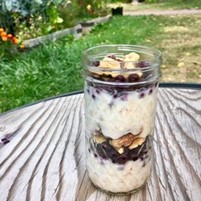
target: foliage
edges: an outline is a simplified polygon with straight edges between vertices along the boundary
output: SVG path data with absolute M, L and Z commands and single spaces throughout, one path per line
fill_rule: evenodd
M 23 0 L 25 1 L 19 0 L 13 0 L 9 1 L 5 0 L 0 1 L 0 14 L 1 22 L 0 26 L 4 27 L 5 28 L 7 32 L 9 32 L 13 34 L 18 34 L 20 31 L 23 32 L 23 37 L 29 37 L 29 36 L 33 37 L 33 30 L 39 30 L 39 33 L 35 32 L 35 34 L 46 33 L 50 32 L 56 25 L 62 22 L 62 20 L 59 16 L 59 11 L 58 13 L 57 5 L 61 4 L 61 0 Z
M 105 14 L 107 0 L 74 0 L 70 1 L 64 0 L 14 0 L 9 1 L 5 0 L 0 1 L 0 20 L 1 18 L 0 26 L 5 28 L 7 32 L 17 35 L 22 39 L 20 40 L 31 38 L 42 35 L 46 34 L 68 27 L 72 26 L 79 22 L 80 19 L 86 18 L 90 18 L 98 16 Z
M 191 68 L 195 70 L 199 69 L 199 65 L 200 46 L 199 40 L 193 45 L 193 39 L 199 39 L 201 29 L 198 32 L 200 21 L 196 21 L 194 16 L 186 17 L 165 17 L 143 16 L 136 17 L 124 16 L 119 17 L 114 17 L 110 22 L 99 25 L 93 30 L 91 34 L 75 41 L 72 37 L 66 37 L 61 40 L 42 46 L 35 48 L 30 51 L 25 51 L 15 57 L 8 60 L 0 59 L 0 112 L 8 110 L 24 104 L 30 103 L 45 98 L 61 94 L 68 92 L 82 89 L 83 85 L 83 79 L 81 75 L 82 69 L 80 62 L 82 53 L 86 48 L 101 44 L 115 44 L 119 43 L 130 44 L 136 44 L 154 46 L 158 48 L 160 44 L 164 44 L 164 38 L 168 39 L 164 46 L 160 46 L 166 55 L 163 72 L 167 72 L 166 76 L 173 73 L 178 74 L 177 65 L 179 58 L 188 60 L 188 67 L 189 75 L 193 76 Z M 185 31 L 180 34 L 168 31 L 172 25 L 175 30 Z M 1 36 L 0 41 L 1 48 L 12 40 L 3 41 Z M 175 42 L 179 39 L 185 41 L 185 48 Z M 193 54 L 194 61 L 190 60 L 189 53 Z M 196 79 L 199 80 L 199 73 L 195 71 Z M 44 24 L 39 15 L 37 19 L 42 24 Z M 191 32 L 190 39 L 185 38 Z M 169 42 L 174 36 L 178 38 Z M 168 28 L 166 31 L 163 30 L 164 26 Z M 183 29 L 186 25 L 188 32 Z M 186 46 L 188 41 L 191 46 Z M 37 32 L 33 28 L 31 32 Z M 178 78 L 172 81 L 180 81 Z M 8 44 L 16 47 L 13 43 Z
M 60 7 L 59 10 L 60 15 L 63 20 L 63 26 L 66 27 L 70 27 L 74 26 L 77 22 L 79 6 L 77 2 L 78 1 L 64 1 Z
M 28 103 L 44 98 L 65 93 L 68 92 L 82 89 L 83 87 L 82 67 L 80 63 L 82 53 L 85 49 L 98 44 L 115 43 L 143 44 L 145 40 L 156 33 L 155 29 L 158 27 L 158 22 L 152 17 L 123 17 L 125 18 L 118 17 L 114 17 L 112 21 L 108 23 L 100 25 L 94 29 L 92 33 L 78 40 L 72 41 L 68 37 L 61 40 L 50 43 L 19 55 L 8 62 L 4 61 L 0 61 L 0 98 L 1 96 L 0 103 L 1 112 Z M 118 30 L 115 28 L 119 27 Z
M 77 0 L 77 2 L 79 6 L 79 11 L 78 13 L 79 17 L 87 17 L 87 18 L 91 17 L 98 16 L 106 14 L 106 6 L 109 1 L 107 0 Z
M 13 35 L 9 33 L 7 33 L 4 29 L 0 27 L 0 57 L 1 60 L 6 60 L 18 53 L 17 47 L 18 48 L 24 49 L 23 48 L 25 47 L 22 45 L 19 46 L 19 39 Z

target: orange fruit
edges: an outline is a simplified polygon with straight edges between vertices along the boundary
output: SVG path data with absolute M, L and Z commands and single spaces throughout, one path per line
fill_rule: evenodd
M 0 34 L 2 37 L 7 36 L 7 33 L 4 31 L 0 33 Z
M 8 37 L 7 39 L 7 36 L 2 36 L 2 41 L 7 41 Z
M 13 37 L 12 40 L 13 44 L 18 44 L 19 40 L 15 37 Z
M 11 38 L 12 40 L 13 36 L 12 34 L 8 34 L 7 36 L 10 40 Z

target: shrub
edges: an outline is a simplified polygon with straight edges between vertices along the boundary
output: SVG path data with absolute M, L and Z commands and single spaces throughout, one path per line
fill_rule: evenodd
M 80 19 L 94 17 L 106 14 L 106 6 L 107 0 L 70 0 L 72 1 L 66 0 L 9 0 L 11 1 L 4 0 L 0 0 L 0 20 L 1 18 L 0 27 L 4 28 L 7 32 L 20 36 L 21 40 L 31 38 L 42 35 L 50 33 L 57 30 L 72 26 L 79 22 Z
M 28 29 L 33 29 L 30 32 L 30 33 L 37 28 L 43 27 L 40 29 L 44 32 L 45 31 L 50 31 L 52 26 L 53 27 L 62 21 L 59 17 L 59 13 L 57 7 L 57 5 L 61 4 L 62 0 L 23 0 L 25 1 L 17 0 L 13 0 L 9 1 L 5 0 L 0 1 L 0 17 L 1 21 L 0 26 L 5 28 L 7 32 L 14 34 L 18 32 L 23 29 L 27 29 L 26 31 L 28 31 Z
M 104 14 L 106 14 L 107 11 L 106 6 L 109 1 L 110 0 L 77 0 L 77 2 L 79 6 L 79 16 L 82 17 L 89 17 L 100 16 Z

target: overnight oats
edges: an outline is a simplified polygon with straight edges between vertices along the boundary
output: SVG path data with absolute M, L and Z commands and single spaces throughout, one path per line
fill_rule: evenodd
M 83 61 L 85 77 L 85 119 L 87 163 L 87 170 L 90 178 L 94 185 L 103 190 L 110 193 L 116 193 L 121 194 L 134 192 L 144 185 L 150 174 L 153 158 L 153 151 L 152 140 L 153 136 L 157 94 L 158 81 L 160 76 L 159 69 L 161 61 L 161 53 L 157 50 L 145 47 L 128 45 L 108 45 L 104 46 L 99 46 L 91 48 L 85 51 L 83 55 Z

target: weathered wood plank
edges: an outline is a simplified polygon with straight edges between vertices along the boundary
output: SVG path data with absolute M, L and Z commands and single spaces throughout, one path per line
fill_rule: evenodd
M 183 201 L 198 201 L 201 197 L 201 91 L 197 90 L 177 89 L 166 89 L 160 88 L 159 93 L 155 133 L 154 138 L 155 161 L 150 178 L 146 187 L 137 193 L 126 196 L 120 196 L 108 195 L 96 189 L 90 182 L 85 168 L 84 125 L 83 94 L 69 96 L 46 101 L 10 112 L 0 117 L 0 140 L 5 138 L 9 143 L 3 144 L 1 140 L 0 149 L 0 201 L 7 201 L 41 200 L 78 201 L 108 201 L 129 201 L 133 200 L 144 201 L 170 201 L 174 200 Z

